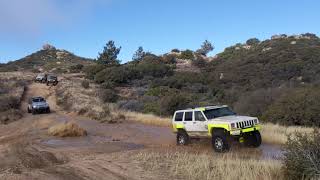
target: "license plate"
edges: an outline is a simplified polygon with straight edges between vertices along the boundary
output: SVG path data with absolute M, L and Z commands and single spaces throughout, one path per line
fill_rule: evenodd
M 241 131 L 239 130 L 234 130 L 236 131 L 232 131 L 231 134 L 234 135 L 240 135 Z

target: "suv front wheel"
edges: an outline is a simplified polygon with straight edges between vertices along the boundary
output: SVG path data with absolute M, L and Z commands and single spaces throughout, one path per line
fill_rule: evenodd
M 184 131 L 178 131 L 177 136 L 177 145 L 187 145 L 189 142 L 189 138 L 188 134 Z
M 217 131 L 212 134 L 212 143 L 213 149 L 217 152 L 225 152 L 229 150 L 230 148 L 229 142 L 228 142 L 226 134 L 222 131 Z
M 253 147 L 256 148 L 260 146 L 262 142 L 262 140 L 261 135 L 259 131 L 255 131 L 251 132 L 245 135 L 244 140 L 245 138 L 245 145 L 249 147 Z

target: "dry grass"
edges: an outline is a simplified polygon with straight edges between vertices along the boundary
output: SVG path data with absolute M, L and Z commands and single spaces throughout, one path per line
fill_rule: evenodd
M 20 108 L 22 99 L 24 95 L 26 85 L 28 84 L 28 81 L 30 81 L 30 77 L 26 75 L 24 75 L 20 73 L 0 73 L 0 123 L 3 124 L 7 124 L 16 120 L 21 119 L 22 115 Z
M 234 154 L 221 154 L 214 156 L 211 154 L 192 154 L 185 152 L 168 152 L 164 153 L 154 152 L 142 152 L 133 156 L 134 159 L 144 163 L 143 166 L 146 170 L 154 172 L 161 172 L 167 176 L 169 176 L 173 179 L 188 179 L 193 180 L 200 179 L 198 180 L 220 179 L 232 180 L 245 179 L 261 179 L 265 180 L 278 179 L 284 179 L 282 171 L 282 165 L 280 161 L 268 159 L 269 160 L 253 159 L 243 159 Z
M 309 133 L 313 132 L 313 128 L 311 128 L 300 126 L 284 126 L 276 124 L 268 123 L 264 124 L 262 124 L 262 129 L 261 133 L 262 133 L 263 142 L 273 144 L 277 144 L 281 145 L 286 143 L 287 139 L 287 135 L 295 132 L 308 133 Z
M 62 123 L 54 126 L 50 128 L 49 127 L 48 134 L 52 136 L 65 137 L 70 137 L 85 136 L 87 135 L 87 131 L 82 128 L 78 125 L 72 122 L 67 122 L 69 123 Z
M 160 126 L 167 127 L 171 127 L 171 119 L 167 118 L 163 118 L 152 114 L 146 114 L 135 112 L 126 111 L 122 113 L 127 117 L 128 121 L 129 120 L 146 124 Z

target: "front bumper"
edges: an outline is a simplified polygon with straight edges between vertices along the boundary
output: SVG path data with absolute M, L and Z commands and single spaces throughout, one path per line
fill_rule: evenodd
M 243 134 L 246 133 L 250 132 L 257 131 L 261 130 L 261 126 L 259 125 L 255 125 L 255 126 L 243 129 L 239 129 L 233 130 L 230 131 L 230 135 L 234 136 L 238 136 Z
M 49 107 L 37 107 L 32 109 L 35 111 L 38 112 L 44 112 L 49 110 Z

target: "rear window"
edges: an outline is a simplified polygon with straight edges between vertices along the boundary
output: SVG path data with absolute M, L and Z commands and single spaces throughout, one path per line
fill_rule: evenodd
M 182 121 L 183 116 L 183 112 L 177 112 L 175 116 L 175 121 Z
M 193 112 L 192 111 L 190 112 L 185 112 L 185 121 L 192 121 L 192 116 Z

